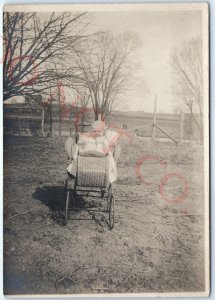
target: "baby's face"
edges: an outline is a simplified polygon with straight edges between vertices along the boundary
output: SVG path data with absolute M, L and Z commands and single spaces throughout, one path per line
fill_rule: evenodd
M 104 135 L 104 131 L 103 130 L 101 131 L 100 129 L 99 131 L 95 131 L 95 136 L 99 137 Z

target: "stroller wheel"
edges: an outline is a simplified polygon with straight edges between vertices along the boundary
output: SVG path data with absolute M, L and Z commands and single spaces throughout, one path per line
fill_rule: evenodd
M 68 223 L 68 210 L 69 206 L 70 192 L 71 191 L 67 190 L 66 202 L 65 209 L 65 225 L 69 224 Z
M 114 210 L 115 200 L 113 195 L 111 195 L 109 199 L 109 208 L 108 206 L 109 210 L 109 229 L 112 230 L 114 226 Z

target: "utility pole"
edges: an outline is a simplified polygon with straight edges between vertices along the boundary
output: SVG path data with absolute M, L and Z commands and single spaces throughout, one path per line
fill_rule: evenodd
M 156 125 L 155 127 L 156 123 L 156 119 L 157 107 L 157 94 L 155 95 L 154 106 L 154 111 L 153 120 L 152 135 L 152 140 L 156 139 L 155 138 L 155 133 Z

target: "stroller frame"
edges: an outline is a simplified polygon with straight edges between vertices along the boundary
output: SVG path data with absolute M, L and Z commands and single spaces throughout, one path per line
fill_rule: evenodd
M 77 170 L 76 177 L 72 178 L 68 177 L 65 184 L 66 192 L 65 215 L 65 225 L 68 225 L 68 220 L 69 210 L 80 211 L 78 210 L 93 211 L 102 211 L 97 209 L 88 208 L 80 209 L 75 208 L 76 200 L 77 196 L 91 197 L 95 197 L 100 198 L 106 200 L 106 208 L 101 212 L 106 212 L 108 215 L 108 225 L 110 230 L 112 230 L 114 226 L 114 211 L 115 201 L 112 189 L 112 185 L 113 184 L 109 183 L 108 172 L 109 168 L 108 163 L 108 155 L 104 156 L 100 156 L 82 155 L 78 153 L 77 166 Z M 101 162 L 100 165 L 100 173 L 97 168 L 91 170 L 90 166 L 93 167 L 93 160 Z M 91 194 L 96 192 L 97 196 Z M 69 209 L 69 205 L 71 205 L 71 209 Z M 91 165 L 89 166 L 89 162 Z

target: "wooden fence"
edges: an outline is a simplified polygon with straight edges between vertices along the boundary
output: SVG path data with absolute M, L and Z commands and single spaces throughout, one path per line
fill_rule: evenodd
M 81 115 L 78 121 L 78 128 L 76 127 L 75 118 L 77 112 L 73 111 L 70 115 L 62 118 L 59 117 L 59 113 L 56 106 L 51 111 L 41 107 L 31 107 L 21 104 L 23 105 L 4 105 L 4 133 L 26 135 L 32 135 L 37 134 L 45 136 L 69 135 L 71 136 L 76 135 L 76 131 L 85 132 L 90 130 L 90 125 L 93 120 L 93 114 L 92 112 Z M 133 112 L 135 113 L 112 112 L 111 122 L 123 129 L 143 137 L 151 137 L 153 140 L 167 138 L 178 144 L 182 143 L 184 141 L 199 141 L 199 133 L 194 123 L 192 122 L 190 114 L 180 112 L 180 114 L 165 114 L 157 113 L 155 104 L 155 109 L 154 113 Z
M 77 115 L 74 110 L 69 116 L 61 116 L 55 106 L 50 112 L 50 109 L 45 108 L 41 107 L 31 107 L 23 105 L 4 105 L 4 133 L 7 134 L 29 135 L 33 135 L 37 134 L 45 136 L 60 135 L 77 135 L 77 131 L 88 131 L 87 128 L 91 125 L 93 118 L 93 113 L 88 113 L 80 115 L 80 119 L 77 120 Z M 77 126 L 77 122 L 78 120 L 78 128 Z

